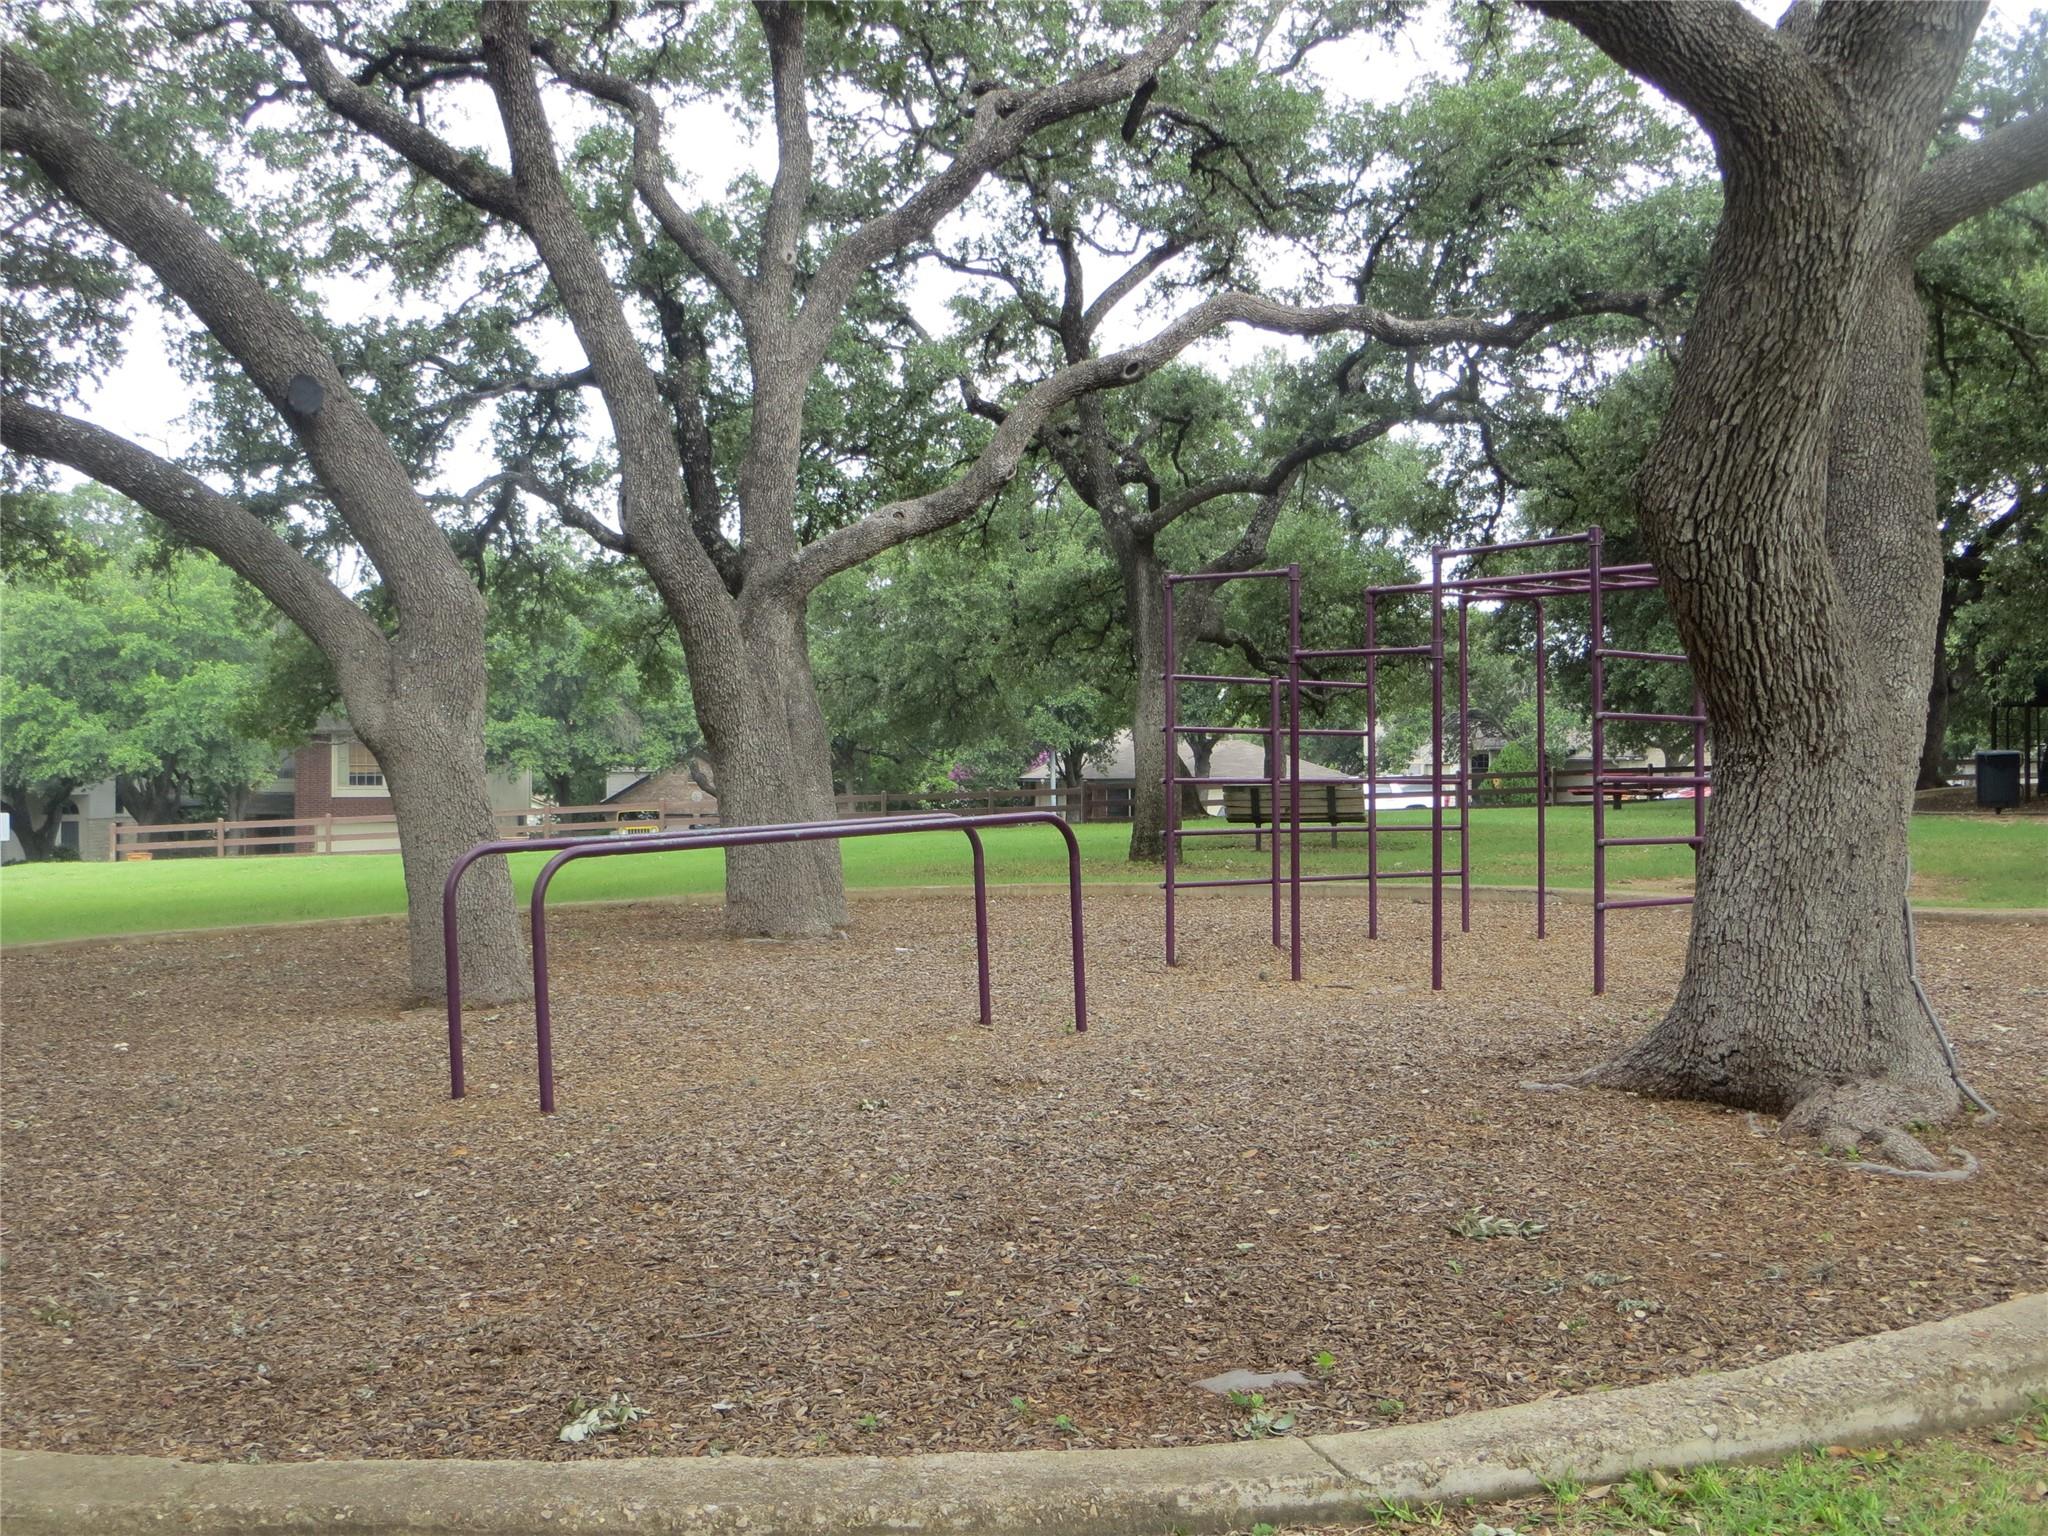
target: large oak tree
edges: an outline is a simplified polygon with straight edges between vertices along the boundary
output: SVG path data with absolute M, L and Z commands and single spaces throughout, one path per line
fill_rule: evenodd
M 2048 121 L 2035 116 L 1929 161 L 1929 148 L 1983 10 L 1980 4 L 1801 0 L 1772 28 L 1730 0 L 1634 6 L 1556 0 L 1540 4 L 1692 113 L 1714 145 L 1726 201 L 1660 433 L 1636 481 L 1642 527 L 1714 723 L 1716 779 L 1685 974 L 1670 1013 L 1646 1038 L 1587 1076 L 1595 1084 L 1705 1099 L 1781 1114 L 1787 1129 L 1926 1169 L 1936 1161 L 1906 1127 L 1952 1119 L 1963 1102 L 1936 1031 L 1915 993 L 1906 917 L 1907 827 L 1942 580 L 1922 381 L 1924 319 L 1913 288 L 1913 261 L 1931 240 L 2048 173 Z

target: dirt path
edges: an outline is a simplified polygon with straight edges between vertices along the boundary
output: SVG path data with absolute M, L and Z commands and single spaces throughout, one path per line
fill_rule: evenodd
M 869 1451 L 1172 1443 L 1226 1437 L 1248 1411 L 1193 1385 L 1223 1370 L 1300 1371 L 1310 1383 L 1267 1394 L 1316 1431 L 1409 1419 L 1736 1364 L 1979 1306 L 2048 1284 L 2048 926 L 1924 924 L 1928 986 L 2001 1123 L 1962 1134 L 1984 1172 L 1959 1187 L 1860 1176 L 1707 1108 L 1515 1088 L 1590 1061 L 1638 1031 L 1669 994 L 1683 949 L 1682 911 L 1618 919 L 1611 996 L 1587 996 L 1587 911 L 1565 906 L 1539 948 L 1524 905 L 1477 904 L 1474 933 L 1452 945 L 1450 991 L 1429 994 L 1422 909 L 1397 904 L 1392 939 L 1365 943 L 1362 902 L 1340 895 L 1312 902 L 1311 979 L 1297 988 L 1261 941 L 1257 893 L 1188 902 L 1191 964 L 1161 970 L 1156 893 L 1100 889 L 1089 897 L 1096 1029 L 1069 1034 L 1062 899 L 1009 892 L 996 898 L 996 1028 L 972 1024 L 972 939 L 957 897 L 860 899 L 854 938 L 810 946 L 726 942 L 701 906 L 565 911 L 556 952 L 560 1115 L 534 1114 L 530 1007 L 471 1018 L 471 1100 L 448 1103 L 440 1016 L 401 1008 L 397 924 L 127 941 L 9 955 L 5 980 L 5 1442 L 25 1447 L 245 1458 Z M 650 1417 L 581 1449 L 555 1444 L 571 1399 L 624 1390 Z M 1479 1241 L 1450 1230 L 1472 1210 L 1543 1230 Z

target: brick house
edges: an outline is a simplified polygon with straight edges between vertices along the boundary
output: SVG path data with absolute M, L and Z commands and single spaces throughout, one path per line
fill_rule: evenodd
M 293 755 L 293 820 L 351 819 L 337 830 L 337 839 L 331 846 L 323 842 L 301 845 L 302 852 L 387 852 L 399 849 L 395 814 L 382 770 L 369 748 L 357 740 L 344 722 L 323 718 L 312 738 Z M 493 811 L 525 811 L 532 807 L 531 773 L 524 771 L 492 771 L 487 777 L 487 790 Z M 300 834 L 317 834 L 321 828 L 301 827 Z

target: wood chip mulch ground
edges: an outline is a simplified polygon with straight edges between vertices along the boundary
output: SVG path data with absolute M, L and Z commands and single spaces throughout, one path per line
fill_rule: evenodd
M 864 897 L 850 939 L 791 945 L 723 940 L 712 907 L 680 904 L 564 911 L 555 950 L 561 1114 L 535 1114 L 530 1005 L 471 1016 L 471 1099 L 448 1102 L 440 1015 L 403 1006 L 402 933 L 391 921 L 12 951 L 5 961 L 4 1441 L 19 1447 L 243 1459 L 866 1452 L 1169 1444 L 1230 1438 L 1259 1409 L 1195 1385 L 1228 1370 L 1300 1373 L 1261 1405 L 1307 1431 L 1340 1431 L 1726 1367 L 1983 1306 L 2048 1283 L 2048 926 L 1924 922 L 1927 986 L 2000 1121 L 1957 1132 L 1983 1171 L 1962 1185 L 1908 1183 L 1858 1173 L 1707 1107 L 1516 1087 L 1591 1062 L 1639 1032 L 1667 1000 L 1683 955 L 1682 910 L 1617 918 L 1610 996 L 1588 996 L 1588 911 L 1566 905 L 1538 946 L 1527 903 L 1478 902 L 1442 996 L 1427 991 L 1424 909 L 1395 903 L 1391 938 L 1365 942 L 1363 901 L 1334 894 L 1311 903 L 1310 979 L 1293 986 L 1264 938 L 1259 894 L 1188 899 L 1188 964 L 1162 969 L 1156 892 L 1097 889 L 1089 898 L 1093 1030 L 1070 1034 L 1062 896 L 996 894 L 996 1027 L 973 1024 L 971 926 L 958 896 Z M 578 1447 L 556 1439 L 574 1404 L 622 1392 L 648 1416 Z

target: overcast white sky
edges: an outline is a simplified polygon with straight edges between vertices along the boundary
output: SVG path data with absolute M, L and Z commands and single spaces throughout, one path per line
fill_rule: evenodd
M 84 395 L 83 412 L 91 419 L 170 456 L 182 455 L 193 437 L 185 422 L 190 391 L 170 359 L 170 335 L 189 321 L 145 304 L 134 315 L 124 361 Z M 1396 99 L 1423 78 L 1448 67 L 1440 26 L 1431 26 L 1427 13 L 1389 45 L 1365 40 L 1324 49 L 1315 59 L 1326 86 L 1336 98 L 1380 103 Z M 686 203 L 707 201 L 742 172 L 773 175 L 772 129 L 764 125 L 758 134 L 714 107 L 701 106 L 671 114 L 670 143 L 690 145 L 691 173 L 679 189 Z M 1189 354 L 1216 367 L 1233 367 L 1276 343 L 1271 336 L 1239 330 L 1223 334 Z M 945 303 L 953 285 L 934 270 L 913 295 L 913 306 L 935 331 L 946 329 Z M 453 455 L 442 489 L 464 489 L 496 468 L 479 450 Z M 1126 334 L 1105 336 L 1107 345 L 1120 345 L 1162 324 L 1158 315 L 1138 319 L 1134 302 L 1122 309 Z M 2013 24 L 2048 4 L 2048 0 L 1994 0 L 1991 16 Z M 583 358 L 564 325 L 557 330 L 552 365 L 573 369 Z M 474 112 L 478 145 L 497 139 L 495 122 L 479 86 Z M 329 293 L 336 313 L 353 300 L 368 306 L 384 301 L 380 291 L 366 283 L 356 295 L 340 289 Z M 1782 6 L 1746 0 L 1751 9 L 1769 18 Z M 953 220 L 973 218 L 972 203 Z

